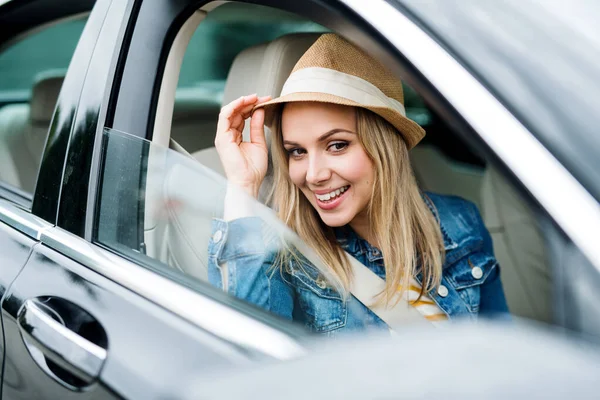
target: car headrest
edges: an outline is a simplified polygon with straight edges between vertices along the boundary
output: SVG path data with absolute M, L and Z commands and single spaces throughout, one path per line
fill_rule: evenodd
M 64 71 L 49 71 L 38 75 L 35 80 L 30 101 L 30 116 L 31 122 L 49 124 L 52 118 L 54 110 L 64 78 Z
M 259 95 L 270 95 L 274 97 L 279 96 L 286 80 L 289 76 L 295 65 L 300 58 L 308 49 L 323 33 L 297 33 L 282 36 L 270 42 L 265 52 L 263 63 L 261 69 L 259 84 Z
M 236 56 L 229 71 L 226 82 L 222 102 L 223 106 L 244 95 L 256 93 L 258 84 L 258 78 L 268 44 L 264 43 L 245 49 Z

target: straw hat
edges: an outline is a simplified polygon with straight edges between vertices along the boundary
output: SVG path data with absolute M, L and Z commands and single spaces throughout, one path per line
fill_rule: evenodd
M 400 80 L 393 75 L 380 63 L 336 34 L 327 33 L 320 36 L 298 61 L 282 88 L 281 96 L 255 107 L 265 109 L 265 124 L 271 126 L 278 105 L 289 102 L 308 101 L 331 103 L 365 108 L 381 116 L 395 127 L 403 137 L 409 149 L 415 146 L 424 136 L 425 132 L 421 126 L 406 117 L 402 84 Z

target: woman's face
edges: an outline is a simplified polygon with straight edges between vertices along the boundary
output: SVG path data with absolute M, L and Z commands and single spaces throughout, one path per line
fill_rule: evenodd
M 283 145 L 288 154 L 289 166 L 289 174 L 293 182 L 303 193 L 317 211 L 325 224 L 331 227 L 338 227 L 346 224 L 368 226 L 367 209 L 371 196 L 375 173 L 373 164 L 359 141 L 356 131 L 356 115 L 353 107 L 313 102 L 292 102 L 285 105 L 282 115 L 282 123 Z

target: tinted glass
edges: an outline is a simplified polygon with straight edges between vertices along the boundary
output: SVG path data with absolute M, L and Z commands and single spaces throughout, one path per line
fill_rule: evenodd
M 86 22 L 85 18 L 62 22 L 60 22 L 17 42 L 0 53 L 0 99 L 7 97 L 18 97 L 22 95 L 28 97 L 38 74 L 45 71 L 52 70 L 66 71 Z
M 250 242 L 254 248 L 273 253 L 296 249 L 299 256 L 311 260 L 320 283 L 333 294 L 336 283 L 330 273 L 296 234 L 287 228 L 271 209 L 228 184 L 224 178 L 187 155 L 152 143 L 138 137 L 106 128 L 103 139 L 103 168 L 94 233 L 95 242 L 183 285 L 210 295 L 220 277 L 209 276 L 210 257 L 215 257 L 214 247 L 220 243 Z M 247 232 L 225 230 L 223 224 L 231 214 L 240 215 L 242 209 L 244 214 L 242 222 L 250 228 Z M 268 273 L 280 273 L 275 262 Z M 227 262 L 220 261 L 220 267 L 226 268 Z M 335 295 L 341 303 L 340 294 Z
M 406 8 L 469 68 L 507 105 L 588 189 L 600 201 L 600 135 L 598 128 L 597 98 L 600 91 L 600 37 L 597 26 L 600 4 L 592 1 L 580 0 L 569 2 L 549 0 L 464 1 L 456 0 L 396 0 Z
M 12 41 L 9 46 L 1 49 L 0 56 L 0 184 L 9 192 L 16 193 L 26 198 L 27 208 L 31 203 L 30 197 L 34 190 L 37 179 L 40 162 L 54 110 L 66 71 L 86 22 L 83 17 L 76 20 L 63 20 L 31 32 Z

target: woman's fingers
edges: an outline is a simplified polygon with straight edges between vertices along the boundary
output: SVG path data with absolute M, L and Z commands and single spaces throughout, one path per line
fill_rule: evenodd
M 261 97 L 258 97 L 256 102 L 251 104 L 246 105 L 242 108 L 240 109 L 240 113 L 243 119 L 244 120 L 248 118 L 252 115 L 252 110 L 257 106 L 261 104 L 270 100 L 271 100 L 271 96 L 265 96 Z
M 250 124 L 250 142 L 254 143 L 267 145 L 266 144 L 264 129 L 265 110 L 262 108 L 258 108 L 260 109 L 255 110 L 252 116 Z M 271 99 L 271 96 L 259 97 L 256 105 L 259 105 Z
M 240 113 L 244 120 L 251 116 L 252 109 L 258 105 L 270 100 L 272 96 L 267 96 L 259 97 L 255 94 L 247 96 L 243 96 L 233 101 L 227 105 L 223 107 L 219 116 L 228 119 L 234 117 Z
M 254 106 L 258 99 L 256 94 L 245 96 L 243 96 L 231 102 L 223 107 L 220 112 L 217 127 L 217 131 L 215 139 L 215 146 L 217 144 L 228 136 L 229 141 L 238 143 L 242 140 L 236 136 L 241 136 L 241 130 L 243 130 L 243 125 L 244 121 L 239 112 L 239 108 L 246 108 Z
M 239 110 L 248 106 L 253 106 L 257 102 L 258 98 L 256 94 L 253 94 L 248 96 L 243 96 L 231 102 L 222 108 L 219 116 L 221 120 L 222 119 L 228 119 L 241 111 Z
M 258 105 L 270 100 L 272 96 L 266 96 L 258 97 L 256 93 L 251 95 L 243 96 L 231 102 L 222 108 L 219 117 L 217 131 L 217 135 L 215 139 L 215 145 L 225 133 L 229 133 L 229 140 L 238 144 L 242 142 L 241 133 L 243 130 L 245 120 L 252 115 L 252 110 Z M 257 117 L 253 117 L 251 121 L 251 141 L 264 143 L 264 110 Z M 252 131 L 256 132 L 253 137 Z
M 262 109 L 258 109 L 253 113 L 250 124 L 250 139 L 251 143 L 260 144 L 266 144 L 265 136 L 264 131 L 264 122 L 265 110 L 261 108 Z

